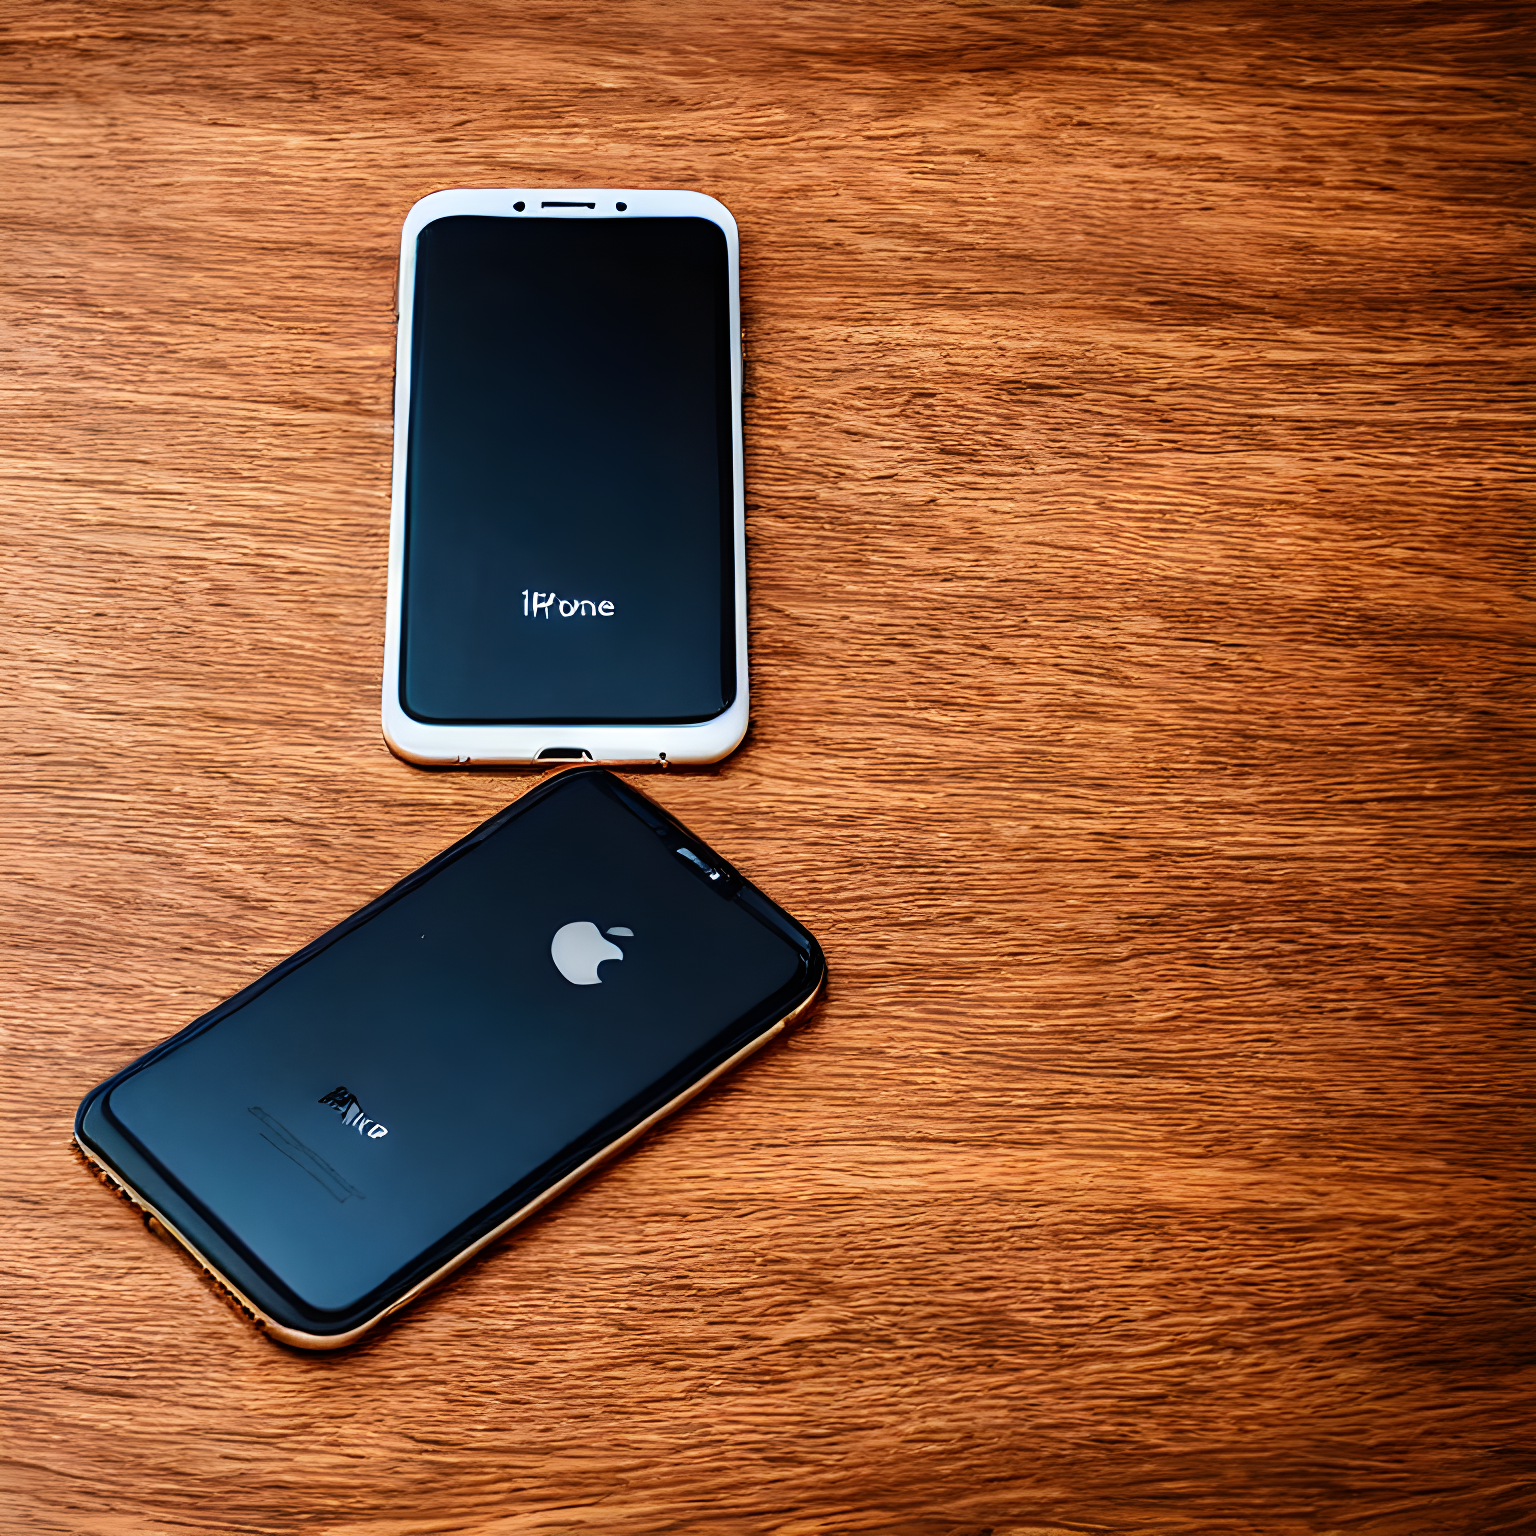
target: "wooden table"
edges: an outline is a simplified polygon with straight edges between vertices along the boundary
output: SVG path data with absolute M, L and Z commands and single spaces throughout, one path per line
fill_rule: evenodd
M 1516 5 L 790 3 L 133 3 L 8 5 L 0 57 L 6 804 L 0 1529 L 7 1533 L 822 1532 L 1505 1532 L 1536 1524 L 1519 1378 L 1529 1247 L 1518 1225 L 1531 1057 L 1519 1027 L 1519 567 L 1527 528 L 1521 180 Z M 834 982 L 817 1022 L 363 1346 L 333 1358 L 287 1353 L 241 1324 L 70 1157 L 70 1116 L 82 1092 L 479 822 L 527 783 L 519 774 L 423 773 L 392 759 L 378 737 L 395 243 L 408 204 L 442 185 L 694 186 L 723 198 L 743 227 L 755 727 L 720 768 L 645 782 L 823 937 Z

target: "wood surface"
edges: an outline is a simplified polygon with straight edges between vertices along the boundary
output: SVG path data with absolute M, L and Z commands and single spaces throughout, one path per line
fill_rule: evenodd
M 1529 1054 L 1519 924 L 1530 916 L 1522 790 L 1530 320 L 1524 6 L 1475 4 L 617 0 L 591 7 L 436 0 L 5 4 L 0 20 L 0 493 L 4 509 L 4 1053 L 0 1060 L 0 1531 L 57 1533 L 621 1533 L 1510 1532 L 1536 1529 L 1530 1450 Z M 647 776 L 646 786 L 811 926 L 827 946 L 833 984 L 815 1022 L 362 1346 L 308 1358 L 257 1336 L 71 1158 L 70 1116 L 84 1091 L 464 833 L 527 784 L 517 773 L 425 773 L 392 759 L 378 735 L 396 238 L 410 202 L 445 185 L 692 186 L 725 200 L 742 225 L 755 725 L 741 752 L 714 770 Z

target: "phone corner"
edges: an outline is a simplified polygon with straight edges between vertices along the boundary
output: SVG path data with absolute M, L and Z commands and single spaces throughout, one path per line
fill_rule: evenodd
M 388 721 L 381 721 L 380 735 L 389 752 L 397 759 L 412 767 L 427 768 L 448 766 L 452 760 L 447 758 L 423 753 L 402 741 L 391 732 Z
M 334 1335 L 315 1334 L 286 1325 L 270 1317 L 262 1316 L 252 1320 L 260 1335 L 273 1342 L 312 1355 L 328 1354 L 345 1348 L 358 1341 L 375 1326 L 377 1318 L 345 1333 Z
M 672 195 L 684 197 L 694 204 L 698 211 L 720 224 L 734 237 L 739 237 L 739 229 L 733 213 L 726 203 L 713 194 L 692 189 L 681 189 L 678 193 Z
M 663 761 L 680 766 L 708 766 L 719 763 L 737 751 L 744 741 L 750 727 L 749 701 L 744 687 L 734 702 L 718 716 L 697 726 L 681 727 L 660 757 Z
M 89 1119 L 116 1080 L 116 1076 L 109 1078 L 91 1088 L 83 1095 L 75 1109 L 71 1123 L 71 1139 L 77 1150 L 88 1158 L 95 1155 L 88 1125 Z
M 828 975 L 824 954 L 813 936 L 811 940 L 814 951 L 810 988 L 801 1001 L 792 1009 L 783 1022 L 783 1029 L 786 1034 L 794 1031 L 807 1022 L 826 997 Z
M 411 766 L 425 768 L 451 766 L 457 758 L 430 740 L 433 731 L 408 716 L 392 691 L 390 669 L 386 666 L 386 675 L 381 697 L 380 718 L 380 733 L 385 745 L 392 755 Z
M 447 208 L 460 189 L 452 188 L 438 188 L 421 196 L 409 205 L 402 221 L 402 229 L 407 232 L 418 232 L 420 228 L 440 215 L 437 210 Z

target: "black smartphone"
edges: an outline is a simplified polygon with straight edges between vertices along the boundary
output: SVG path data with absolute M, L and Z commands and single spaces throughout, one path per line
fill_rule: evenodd
M 96 1172 L 128 1197 L 157 1230 L 183 1244 L 270 1336 L 303 1348 L 330 1349 L 350 1343 L 788 1027 L 809 1008 L 825 978 L 816 939 L 653 801 L 599 767 L 560 771 L 381 896 L 87 1095 L 76 1116 L 75 1141 Z
M 432 194 L 411 208 L 401 236 L 391 548 L 382 716 L 385 737 L 397 755 L 424 764 L 582 759 L 612 762 L 714 762 L 739 744 L 748 721 L 737 225 L 721 203 L 698 192 L 597 189 L 457 189 Z

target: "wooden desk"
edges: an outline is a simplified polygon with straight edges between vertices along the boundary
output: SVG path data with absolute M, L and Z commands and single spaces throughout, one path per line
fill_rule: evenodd
M 0 1526 L 30 1533 L 778 1532 L 1500 1532 L 1536 1522 L 1516 1379 L 1528 1251 L 1515 1223 L 1529 1059 L 1517 1022 L 1517 564 L 1525 532 L 1519 176 L 1513 5 L 744 4 L 635 0 L 610 6 L 60 3 L 9 9 L 3 85 L 4 872 L 8 931 L 0 1161 L 5 1197 Z M 333 1359 L 285 1353 L 239 1323 L 70 1158 L 69 1119 L 81 1092 L 463 833 L 519 788 L 518 776 L 425 774 L 391 759 L 378 738 L 395 240 L 406 206 L 436 186 L 685 185 L 720 195 L 742 222 L 747 319 L 755 728 L 735 759 L 650 786 L 823 936 L 835 982 L 817 1023 L 361 1348 Z

